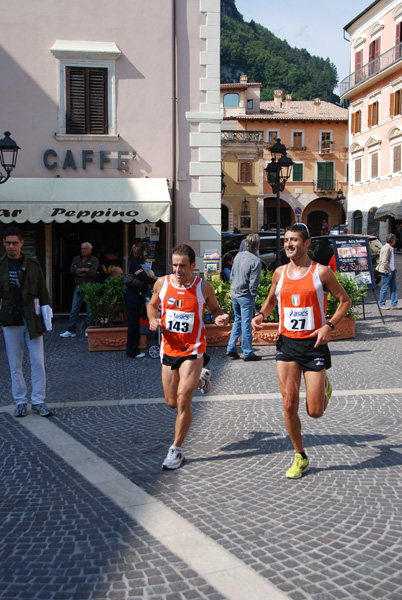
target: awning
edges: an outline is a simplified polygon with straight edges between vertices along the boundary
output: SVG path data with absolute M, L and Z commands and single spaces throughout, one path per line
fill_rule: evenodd
M 400 220 L 402 220 L 402 199 L 401 201 L 397 206 L 396 210 L 395 219 Z
M 394 203 L 390 204 L 385 204 L 379 207 L 376 211 L 374 217 L 375 220 L 385 220 L 390 217 L 396 218 L 395 217 L 396 213 L 396 209 L 398 205 L 398 203 Z
M 41 221 L 48 223 L 55 221 L 61 223 L 68 221 L 75 223 L 82 222 L 116 222 L 121 221 L 128 223 L 133 221 L 142 222 L 146 220 L 153 222 L 160 220 L 169 223 L 171 201 L 167 185 L 167 180 L 163 178 L 133 178 L 127 179 L 103 178 L 21 178 L 9 178 L 7 183 L 0 186 L 0 221 L 4 223 L 16 222 L 21 223 L 28 221 L 34 223 Z

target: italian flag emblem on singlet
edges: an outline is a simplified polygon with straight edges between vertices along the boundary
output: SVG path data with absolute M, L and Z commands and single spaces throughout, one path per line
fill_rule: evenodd
M 292 305 L 296 307 L 300 306 L 300 295 L 296 294 L 295 294 L 293 295 L 292 296 Z

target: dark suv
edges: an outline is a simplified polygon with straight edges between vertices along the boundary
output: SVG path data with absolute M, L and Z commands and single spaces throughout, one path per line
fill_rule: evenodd
M 257 233 L 260 237 L 260 241 L 259 256 L 263 264 L 264 268 L 274 268 L 276 257 L 276 233 L 268 233 L 261 231 Z M 222 236 L 222 255 L 229 252 L 234 256 L 238 253 L 241 242 L 246 238 L 248 234 L 236 234 L 229 236 Z M 281 247 L 283 247 L 283 233 L 281 236 Z

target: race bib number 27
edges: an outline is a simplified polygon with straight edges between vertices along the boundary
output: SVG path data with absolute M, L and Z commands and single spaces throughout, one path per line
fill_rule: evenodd
M 165 328 L 170 331 L 184 334 L 193 332 L 194 320 L 194 313 L 189 313 L 166 309 L 166 315 Z
M 289 331 L 304 331 L 309 330 L 314 331 L 315 329 L 314 322 L 313 307 L 295 308 L 284 307 L 284 324 L 285 328 Z

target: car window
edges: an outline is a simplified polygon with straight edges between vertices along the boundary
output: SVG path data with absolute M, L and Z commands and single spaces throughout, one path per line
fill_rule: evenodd
M 260 254 L 265 253 L 271 252 L 275 252 L 276 248 L 276 238 L 261 238 L 260 243 Z M 282 243 L 283 245 L 283 240 Z

